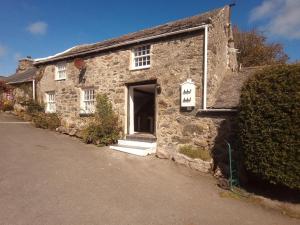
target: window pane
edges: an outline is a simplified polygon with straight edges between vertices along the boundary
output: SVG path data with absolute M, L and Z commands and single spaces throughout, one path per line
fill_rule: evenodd
M 47 100 L 47 106 L 46 110 L 51 113 L 56 111 L 55 102 L 55 92 L 49 92 L 46 94 Z
M 66 77 L 66 65 L 65 63 L 61 63 L 56 65 L 57 74 L 57 78 L 60 79 L 65 79 Z
M 146 45 L 144 46 L 138 47 L 134 49 L 134 55 L 133 53 L 134 61 L 134 67 L 138 68 L 139 67 L 143 67 L 149 65 L 150 65 L 150 45 Z
M 84 99 L 82 105 L 83 103 L 83 108 L 86 114 L 87 113 L 92 113 L 94 112 L 95 94 L 95 90 L 93 89 L 86 89 L 88 90 L 84 90 Z

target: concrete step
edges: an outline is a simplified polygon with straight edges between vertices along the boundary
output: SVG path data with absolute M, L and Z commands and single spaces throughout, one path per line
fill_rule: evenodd
M 134 140 L 130 140 L 126 139 L 127 140 L 118 140 L 118 145 L 122 145 L 136 147 L 155 148 L 156 148 L 156 142 L 139 141 Z
M 145 142 L 156 142 L 156 138 L 157 139 L 154 135 L 148 134 L 144 134 L 138 133 L 136 134 L 126 135 L 126 140 L 138 141 Z
M 129 145 L 123 145 L 117 144 L 119 145 L 111 145 L 110 148 L 111 149 L 123 152 L 140 156 L 145 156 L 149 154 L 155 153 L 156 149 L 157 148 L 141 147 Z

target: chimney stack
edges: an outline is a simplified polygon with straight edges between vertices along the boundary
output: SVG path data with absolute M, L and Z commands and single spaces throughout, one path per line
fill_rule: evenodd
M 19 60 L 19 64 L 17 70 L 16 69 L 17 74 L 19 72 L 27 71 L 26 70 L 33 67 L 33 64 L 34 60 L 30 57 L 32 56 L 26 56 L 28 57 Z

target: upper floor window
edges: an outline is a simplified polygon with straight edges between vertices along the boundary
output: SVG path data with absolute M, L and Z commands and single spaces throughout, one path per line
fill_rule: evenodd
M 56 72 L 55 79 L 57 80 L 61 80 L 66 79 L 66 63 L 60 63 L 56 65 Z
M 56 111 L 56 107 L 55 96 L 55 92 L 53 91 L 49 92 L 47 92 L 46 95 L 46 112 L 51 113 L 57 112 Z
M 133 49 L 133 58 L 132 63 L 133 63 L 132 67 L 133 69 L 148 68 L 150 67 L 150 45 L 144 45 L 146 46 L 141 46 Z
M 94 113 L 95 111 L 95 90 L 93 89 L 84 89 L 83 91 L 82 89 L 81 108 L 81 113 L 85 113 L 89 114 L 90 113 Z

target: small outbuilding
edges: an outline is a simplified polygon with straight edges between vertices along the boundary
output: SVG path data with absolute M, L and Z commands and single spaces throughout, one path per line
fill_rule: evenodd
M 6 83 L 14 88 L 13 90 L 13 94 L 14 100 L 27 99 L 35 99 L 35 79 L 37 71 L 37 69 L 33 64 L 34 60 L 29 57 L 22 59 L 19 60 L 19 64 L 17 69 L 15 73 L 7 77 L 5 80 Z

